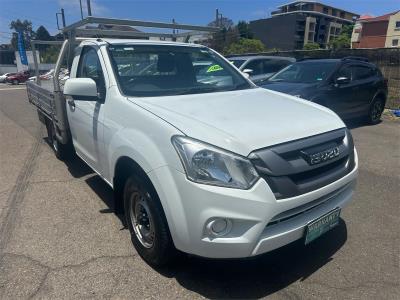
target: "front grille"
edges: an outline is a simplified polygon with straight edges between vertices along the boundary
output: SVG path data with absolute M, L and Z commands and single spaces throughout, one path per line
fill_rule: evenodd
M 315 200 L 299 206 L 283 212 L 273 217 L 269 223 L 265 226 L 267 227 L 283 222 L 287 221 L 310 211 L 332 200 L 348 188 L 352 184 L 350 183 L 322 197 Z
M 354 167 L 354 146 L 351 134 L 346 128 L 341 129 L 318 135 L 269 147 L 252 152 L 249 157 L 256 168 L 261 177 L 265 179 L 274 193 L 277 199 L 289 198 L 303 194 L 320 188 L 341 178 L 350 172 Z M 316 164 L 311 164 L 304 153 L 317 153 L 333 147 L 337 148 L 339 152 L 337 156 L 323 162 Z

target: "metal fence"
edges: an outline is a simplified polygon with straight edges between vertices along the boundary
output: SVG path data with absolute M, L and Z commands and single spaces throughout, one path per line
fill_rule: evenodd
M 305 58 L 342 58 L 348 56 L 355 56 L 366 57 L 371 62 L 378 66 L 382 72 L 384 76 L 388 81 L 388 91 L 389 93 L 386 105 L 389 108 L 400 108 L 400 48 L 380 48 L 378 49 L 351 49 L 329 50 L 305 50 L 283 51 L 278 51 L 258 53 L 251 53 L 258 55 L 265 55 L 288 56 L 294 57 L 298 59 Z

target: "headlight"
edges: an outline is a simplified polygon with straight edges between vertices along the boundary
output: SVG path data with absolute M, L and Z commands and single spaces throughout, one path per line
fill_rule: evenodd
M 173 136 L 172 142 L 177 151 L 186 172 L 187 178 L 194 182 L 225 187 L 244 189 L 250 188 L 259 178 L 257 172 L 249 160 L 240 156 L 207 144 L 198 141 L 193 139 L 181 136 Z

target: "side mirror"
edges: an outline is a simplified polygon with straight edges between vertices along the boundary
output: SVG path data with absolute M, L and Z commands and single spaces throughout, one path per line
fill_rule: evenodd
M 350 78 L 346 77 L 339 77 L 335 80 L 335 84 L 337 85 L 341 85 L 350 83 Z
M 245 77 L 248 79 L 250 78 L 250 75 L 248 73 L 242 72 L 242 73 L 244 76 Z
M 242 72 L 247 74 L 251 75 L 252 72 L 253 74 L 253 69 L 246 69 L 242 70 Z
M 76 100 L 80 100 L 95 101 L 99 100 L 99 97 L 96 84 L 94 80 L 90 78 L 71 78 L 66 81 L 64 87 L 63 93 L 76 99 Z

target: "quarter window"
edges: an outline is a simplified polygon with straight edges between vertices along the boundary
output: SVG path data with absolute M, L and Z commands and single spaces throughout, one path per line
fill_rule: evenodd
M 368 78 L 372 76 L 374 72 L 373 69 L 365 66 L 355 66 L 354 68 L 353 79 L 356 80 L 360 80 Z

